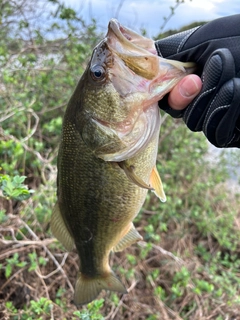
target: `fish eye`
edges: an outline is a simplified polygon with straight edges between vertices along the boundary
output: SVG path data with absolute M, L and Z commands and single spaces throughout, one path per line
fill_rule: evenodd
M 94 65 L 90 70 L 92 78 L 94 79 L 92 80 L 96 80 L 99 81 L 105 78 L 105 71 L 103 67 L 98 65 Z

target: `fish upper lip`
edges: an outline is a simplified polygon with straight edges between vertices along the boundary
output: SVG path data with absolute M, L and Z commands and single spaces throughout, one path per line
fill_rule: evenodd
M 132 32 L 131 30 L 126 28 L 119 23 L 118 20 L 114 19 L 111 19 L 109 22 L 107 38 L 109 35 L 109 31 L 112 32 L 117 37 L 118 41 L 124 45 L 125 44 L 129 44 L 136 49 L 137 48 L 138 52 L 140 49 L 140 51 L 144 50 L 144 54 L 145 53 L 147 52 L 145 50 L 137 46 L 133 43 L 131 42 L 132 38 L 131 33 Z M 117 54 L 117 51 L 116 52 Z
M 127 28 L 126 28 L 119 23 L 119 21 L 113 18 L 109 21 L 109 24 L 108 29 L 110 29 L 117 37 L 120 41 L 128 42 L 129 43 L 132 39 L 131 35 L 129 34 L 134 31 L 132 31 Z
M 109 22 L 109 26 L 108 28 L 119 38 L 121 38 L 121 40 L 126 41 L 126 39 L 128 40 L 123 34 L 120 29 L 121 27 L 120 23 L 115 19 L 111 19 Z M 122 29 L 124 30 L 123 26 Z

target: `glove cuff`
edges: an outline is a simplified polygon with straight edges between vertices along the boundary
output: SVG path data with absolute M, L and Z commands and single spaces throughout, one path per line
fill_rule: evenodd
M 155 45 L 158 55 L 165 58 L 170 57 L 170 56 L 180 52 L 182 48 L 188 39 L 196 30 L 200 28 L 200 26 L 184 31 L 176 34 L 157 41 L 156 40 Z

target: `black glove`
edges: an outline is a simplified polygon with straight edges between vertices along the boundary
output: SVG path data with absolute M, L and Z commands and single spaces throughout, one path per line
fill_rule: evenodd
M 177 118 L 182 117 L 188 127 L 193 131 L 203 131 L 206 136 L 211 143 L 218 147 L 240 147 L 240 14 L 214 20 L 202 26 L 185 31 L 158 41 L 155 43 L 158 54 L 165 58 L 177 60 L 185 62 L 190 61 L 195 62 L 198 66 L 197 74 L 201 77 L 203 84 L 202 90 L 187 108 L 182 111 L 178 111 L 171 109 L 168 105 L 166 95 L 159 103 L 160 108 Z

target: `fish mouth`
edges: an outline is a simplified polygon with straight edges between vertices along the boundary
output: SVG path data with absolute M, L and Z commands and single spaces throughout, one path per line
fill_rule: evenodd
M 158 57 L 155 46 L 154 41 L 151 39 L 146 38 L 123 26 L 115 19 L 111 19 L 108 26 L 108 31 L 106 37 L 106 41 L 108 46 L 111 51 L 115 53 L 118 57 L 122 59 L 127 66 L 136 74 L 150 80 L 154 79 L 158 74 L 159 70 L 159 66 Z
M 117 38 L 120 43 L 125 44 L 129 44 L 131 41 L 132 45 L 134 43 L 132 42 L 134 37 L 132 36 L 136 35 L 137 37 L 139 36 L 129 29 L 123 26 L 115 19 L 111 19 L 109 22 L 108 29 L 107 38 L 112 37 L 113 35 Z M 139 48 L 138 49 L 139 51 Z
M 151 99 L 151 95 L 144 101 L 146 97 L 137 101 L 137 92 L 148 93 L 149 80 L 153 79 L 157 76 L 159 67 L 158 58 L 153 40 L 146 38 L 123 26 L 115 19 L 111 19 L 108 26 L 108 31 L 104 40 L 99 47 L 99 54 L 96 50 L 96 57 L 101 56 L 102 46 L 106 46 L 108 50 L 112 53 L 114 62 L 109 73 L 111 82 L 121 98 L 125 99 L 128 96 L 134 96 L 136 105 L 129 111 L 124 120 L 118 123 L 116 117 L 114 122 L 95 116 L 88 117 L 88 124 L 85 125 L 82 131 L 82 138 L 96 156 L 106 161 L 120 162 L 135 156 L 144 149 L 155 136 L 159 134 L 160 124 L 160 114 L 156 99 Z M 128 79 L 125 74 L 128 74 Z
M 129 29 L 123 26 L 115 19 L 111 19 L 108 26 L 108 32 L 106 36 L 107 42 L 109 49 L 119 56 L 130 69 L 136 74 L 145 78 L 145 79 L 152 80 L 160 74 L 161 74 L 162 67 L 160 67 L 159 58 L 156 49 L 155 44 L 153 40 L 140 35 Z M 195 63 L 185 63 L 173 60 L 163 59 L 166 61 L 161 63 L 163 66 L 165 62 L 169 68 L 173 67 L 174 68 L 184 72 L 184 71 L 188 70 L 188 73 L 193 73 L 196 71 L 196 67 Z
M 136 48 L 136 52 L 140 53 L 139 54 L 139 55 L 149 53 L 156 55 L 157 55 L 157 53 L 155 45 L 153 40 L 145 37 L 138 34 L 132 30 L 120 24 L 118 20 L 112 18 L 109 22 L 108 29 L 107 38 L 112 37 L 113 35 L 117 38 L 119 42 L 126 45 L 130 45 L 132 48 L 130 49 Z
M 83 118 L 85 119 L 81 131 L 82 138 L 86 144 L 97 157 L 107 161 L 112 161 L 119 162 L 134 157 L 147 147 L 148 143 L 159 134 L 160 124 L 160 114 L 158 106 L 158 102 L 174 85 L 178 79 L 186 74 L 182 63 L 168 60 L 158 57 L 153 40 L 146 38 L 123 26 L 117 20 L 113 19 L 109 22 L 107 35 L 103 41 L 96 47 L 91 63 L 93 66 L 97 63 L 106 67 L 107 79 L 110 90 L 105 94 L 117 93 L 117 113 L 111 107 L 111 111 L 91 112 L 84 111 Z

